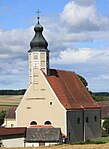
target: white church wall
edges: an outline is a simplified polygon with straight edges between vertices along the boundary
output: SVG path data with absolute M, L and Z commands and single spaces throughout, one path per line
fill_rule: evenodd
M 29 127 L 31 122 L 34 121 L 36 121 L 38 125 L 44 125 L 45 121 L 50 121 L 54 127 L 61 127 L 63 133 L 66 135 L 66 111 L 65 109 L 57 98 L 47 81 L 43 74 L 41 70 L 35 69 L 34 72 L 34 82 L 30 84 L 28 91 L 27 91 L 22 100 L 20 104 L 17 109 L 16 113 L 17 119 L 17 126 L 28 127 Z

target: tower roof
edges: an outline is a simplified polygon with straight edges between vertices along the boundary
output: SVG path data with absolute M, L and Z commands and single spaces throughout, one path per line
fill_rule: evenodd
M 43 32 L 43 28 L 39 22 L 39 16 L 38 18 L 38 22 L 36 26 L 34 28 L 35 34 L 33 38 L 30 43 L 30 45 L 31 49 L 27 52 L 36 51 L 45 51 L 49 49 L 47 49 L 48 45 L 48 44 L 44 37 L 42 33 Z

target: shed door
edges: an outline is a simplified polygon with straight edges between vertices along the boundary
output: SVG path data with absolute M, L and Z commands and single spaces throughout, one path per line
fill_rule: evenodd
M 39 146 L 45 146 L 45 142 L 39 142 Z

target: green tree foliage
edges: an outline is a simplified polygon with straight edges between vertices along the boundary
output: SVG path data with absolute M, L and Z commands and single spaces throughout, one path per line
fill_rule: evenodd
M 88 84 L 88 83 L 85 78 L 79 75 L 78 76 L 82 82 L 85 87 L 87 88 Z
M 99 92 L 95 93 L 91 92 L 90 93 L 94 100 L 98 102 L 99 101 L 109 101 L 109 93 L 107 92 Z
M 94 92 L 93 94 L 96 96 L 109 96 L 109 93 L 107 92 Z
M 82 82 L 83 84 L 89 92 L 94 100 L 98 102 L 99 101 L 109 101 L 109 93 L 107 92 L 95 92 L 97 93 L 90 91 L 89 91 L 88 87 L 88 83 L 85 78 L 79 75 L 78 76 Z
M 5 116 L 6 116 L 6 111 L 2 110 L 4 111 L 0 111 L 0 126 L 3 124 Z
M 0 90 L 0 95 L 24 95 L 24 94 L 26 90 L 27 89 L 23 89 L 21 90 Z
M 103 124 L 103 126 L 105 129 L 107 134 L 109 134 L 109 118 L 106 118 Z

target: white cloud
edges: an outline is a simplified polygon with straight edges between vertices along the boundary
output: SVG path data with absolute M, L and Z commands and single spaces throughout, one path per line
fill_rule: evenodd
M 1 45 L 0 46 L 6 47 L 7 45 L 7 47 L 11 45 L 11 47 L 16 46 L 24 46 L 24 45 L 29 43 L 30 39 L 32 36 L 32 27 L 31 27 L 27 29 L 19 29 L 5 30 L 0 30 L 0 41 Z M 11 50 L 16 50 L 12 48 L 11 48 Z M 19 50 L 23 50 L 21 49 L 19 48 Z
M 76 4 L 77 3 L 79 5 L 87 6 L 91 5 L 95 5 L 96 0 L 74 0 Z
M 90 49 L 66 49 L 65 51 L 61 51 L 59 55 L 60 56 L 56 58 L 52 58 L 51 62 L 55 64 L 67 64 L 80 63 L 84 63 L 88 61 L 89 60 L 90 60 L 92 53 Z
M 58 52 L 63 51 L 70 47 L 71 48 L 76 48 L 72 46 L 74 42 L 85 42 L 89 41 L 91 42 L 99 40 L 109 40 L 109 18 L 106 17 L 99 14 L 96 9 L 95 4 L 95 0 L 74 0 L 76 1 L 71 1 L 66 4 L 63 11 L 60 16 L 62 16 L 59 18 L 57 17 L 53 19 L 48 17 L 44 18 L 43 19 L 42 21 L 44 25 L 44 30 L 45 36 L 47 40 L 49 43 L 49 48 L 53 53 L 57 53 Z
M 25 53 L 29 50 L 30 46 L 29 48 L 30 39 L 31 39 L 33 35 L 33 31 L 32 28 L 34 27 L 29 27 L 31 28 L 23 29 L 18 29 L 6 30 L 2 30 L 1 28 L 0 33 L 0 56 L 1 60 L 3 58 L 11 58 L 20 57 L 24 57 Z
M 109 78 L 109 74 L 103 74 L 101 75 L 100 75 L 96 77 L 93 78 L 93 80 L 107 80 L 108 82 Z
M 14 75 L 12 76 L 16 78 L 16 75 L 25 75 L 26 72 L 27 74 L 27 69 L 24 68 L 27 68 L 27 52 L 29 49 L 29 45 L 30 39 L 33 33 L 32 32 L 32 26 L 31 28 L 25 29 L 21 29 L 3 30 L 1 28 L 0 33 L 0 71 L 3 78 L 6 75 Z
M 94 64 L 95 62 L 95 66 L 97 64 L 103 64 L 108 65 L 109 55 L 109 51 L 107 50 L 102 50 L 96 49 L 86 48 L 70 49 L 70 48 L 63 51 L 60 51 L 59 55 L 57 56 L 59 57 L 52 58 L 51 61 L 52 64 L 73 64 L 77 63 L 75 64 L 82 63 L 90 63 Z
M 91 2 L 89 4 L 89 0 L 88 1 L 86 4 L 86 0 L 81 0 L 85 2 L 82 4 L 80 0 L 71 1 L 65 5 L 64 9 L 61 15 L 61 18 L 64 24 L 66 24 L 70 31 L 76 32 L 89 31 L 93 31 L 109 29 L 109 20 L 108 18 L 101 15 L 97 13 L 96 8 L 92 0 L 92 5 Z M 87 5 L 82 5 L 85 4 Z

